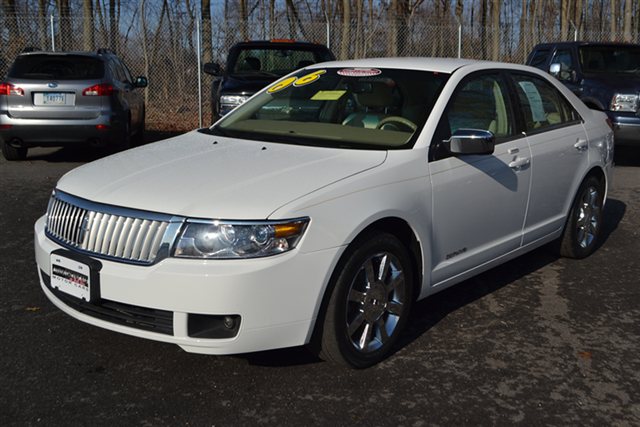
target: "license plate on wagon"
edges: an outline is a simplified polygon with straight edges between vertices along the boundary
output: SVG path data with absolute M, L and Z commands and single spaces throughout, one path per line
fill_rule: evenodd
M 51 253 L 51 284 L 52 288 L 86 301 L 91 301 L 92 274 L 90 266 L 84 263 L 68 258 L 57 253 Z
M 46 105 L 65 105 L 66 103 L 66 94 L 62 93 L 43 93 L 43 104 Z

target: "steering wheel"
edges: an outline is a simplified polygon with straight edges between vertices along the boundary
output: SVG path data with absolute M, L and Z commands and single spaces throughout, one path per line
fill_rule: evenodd
M 377 124 L 376 129 L 382 129 L 384 125 L 393 123 L 401 125 L 410 129 L 415 132 L 417 128 L 417 125 L 411 121 L 403 117 L 399 116 L 390 116 L 383 119 Z

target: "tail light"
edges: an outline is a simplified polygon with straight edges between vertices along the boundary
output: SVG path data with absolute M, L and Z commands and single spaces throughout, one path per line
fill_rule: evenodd
M 0 82 L 0 96 L 2 95 L 11 96 L 9 95 L 20 96 L 24 96 L 24 90 L 21 88 L 9 83 L 4 82 Z
M 110 96 L 113 92 L 113 86 L 109 84 L 104 83 L 102 84 L 97 84 L 87 88 L 83 90 L 82 94 L 85 96 Z

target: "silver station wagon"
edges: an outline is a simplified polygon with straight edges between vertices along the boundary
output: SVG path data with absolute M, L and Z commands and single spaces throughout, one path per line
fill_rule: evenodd
M 41 286 L 47 297 L 63 311 L 82 321 L 114 331 L 178 345 L 190 353 L 227 354 L 306 345 L 328 361 L 360 368 L 371 366 L 389 356 L 415 302 L 546 243 L 556 242 L 562 256 L 585 258 L 597 248 L 603 220 L 603 209 L 612 171 L 613 132 L 604 112 L 590 110 L 559 82 L 535 68 L 520 65 L 448 59 L 390 58 L 316 64 L 295 72 L 270 85 L 209 128 L 107 157 L 72 171 L 57 182 L 46 214 L 35 223 L 35 249 Z

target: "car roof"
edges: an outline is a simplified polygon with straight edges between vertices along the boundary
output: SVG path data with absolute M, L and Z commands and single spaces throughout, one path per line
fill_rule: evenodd
M 307 68 L 316 68 L 326 66 L 336 67 L 377 68 L 404 69 L 409 69 L 436 72 L 451 73 L 460 68 L 469 66 L 484 65 L 486 69 L 497 68 L 517 68 L 530 70 L 530 67 L 525 67 L 515 64 L 468 59 L 425 57 L 394 57 L 392 58 L 375 58 L 355 60 L 348 60 L 327 62 L 313 65 Z

